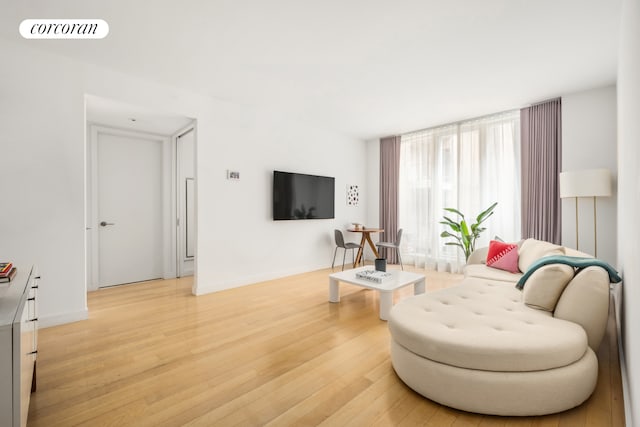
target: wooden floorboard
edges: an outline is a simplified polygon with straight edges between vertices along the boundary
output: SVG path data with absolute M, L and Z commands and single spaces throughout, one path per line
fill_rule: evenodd
M 598 384 L 592 398 L 576 409 L 543 417 L 494 417 L 468 413 L 441 406 L 418 395 L 401 382 L 395 374 L 389 360 L 389 334 L 386 323 L 378 318 L 378 297 L 376 292 L 341 283 L 341 303 L 328 303 L 328 275 L 332 270 L 326 269 L 197 297 L 191 295 L 192 279 L 160 280 L 110 288 L 88 293 L 89 320 L 40 330 L 38 361 L 38 391 L 32 395 L 28 423 L 29 427 L 82 426 L 375 426 L 529 426 L 546 427 L 579 426 L 617 427 L 625 425 L 614 319 L 612 315 L 598 357 L 600 362 Z M 461 276 L 427 271 L 427 291 L 451 286 L 459 281 Z M 410 287 L 397 292 L 396 300 L 412 295 Z

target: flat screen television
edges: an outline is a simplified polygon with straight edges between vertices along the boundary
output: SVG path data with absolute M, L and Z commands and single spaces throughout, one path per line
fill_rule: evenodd
M 274 171 L 273 176 L 273 220 L 326 219 L 334 218 L 335 178 L 278 171 Z

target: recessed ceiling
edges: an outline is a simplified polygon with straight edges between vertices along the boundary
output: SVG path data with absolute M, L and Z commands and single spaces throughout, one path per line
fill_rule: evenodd
M 139 107 L 117 101 L 90 95 L 86 95 L 86 120 L 89 122 L 125 129 L 136 131 L 168 136 L 176 133 L 190 124 L 194 120 L 186 117 Z
M 518 107 L 547 98 L 615 82 L 620 0 L 394 0 L 323 0 L 235 0 L 189 1 L 157 0 L 153 2 L 65 0 L 3 1 L 0 36 L 137 76 L 225 100 L 270 109 L 297 121 L 303 121 L 361 138 L 378 137 Z M 102 18 L 109 23 L 110 33 L 104 40 L 23 40 L 17 30 L 22 18 Z

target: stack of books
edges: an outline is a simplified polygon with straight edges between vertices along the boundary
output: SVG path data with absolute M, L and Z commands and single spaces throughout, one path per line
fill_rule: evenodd
M 364 270 L 356 273 L 356 278 L 370 281 L 376 283 L 381 283 L 392 278 L 392 274 L 388 272 L 385 272 L 373 270 Z
M 15 275 L 16 273 L 16 269 L 11 262 L 0 262 L 0 283 L 5 283 L 10 282 Z

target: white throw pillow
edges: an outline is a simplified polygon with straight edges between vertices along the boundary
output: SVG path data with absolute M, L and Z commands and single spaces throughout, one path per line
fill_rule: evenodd
M 574 278 L 574 268 L 570 266 L 562 264 L 548 264 L 534 271 L 524 284 L 523 291 L 523 302 L 528 306 L 538 309 L 553 312 L 559 299 L 568 283 Z
M 520 247 L 518 252 L 519 252 L 518 266 L 520 271 L 525 272 L 527 271 L 533 262 L 545 256 L 554 255 L 564 255 L 564 248 L 560 246 L 551 243 L 530 238 L 525 240 Z

